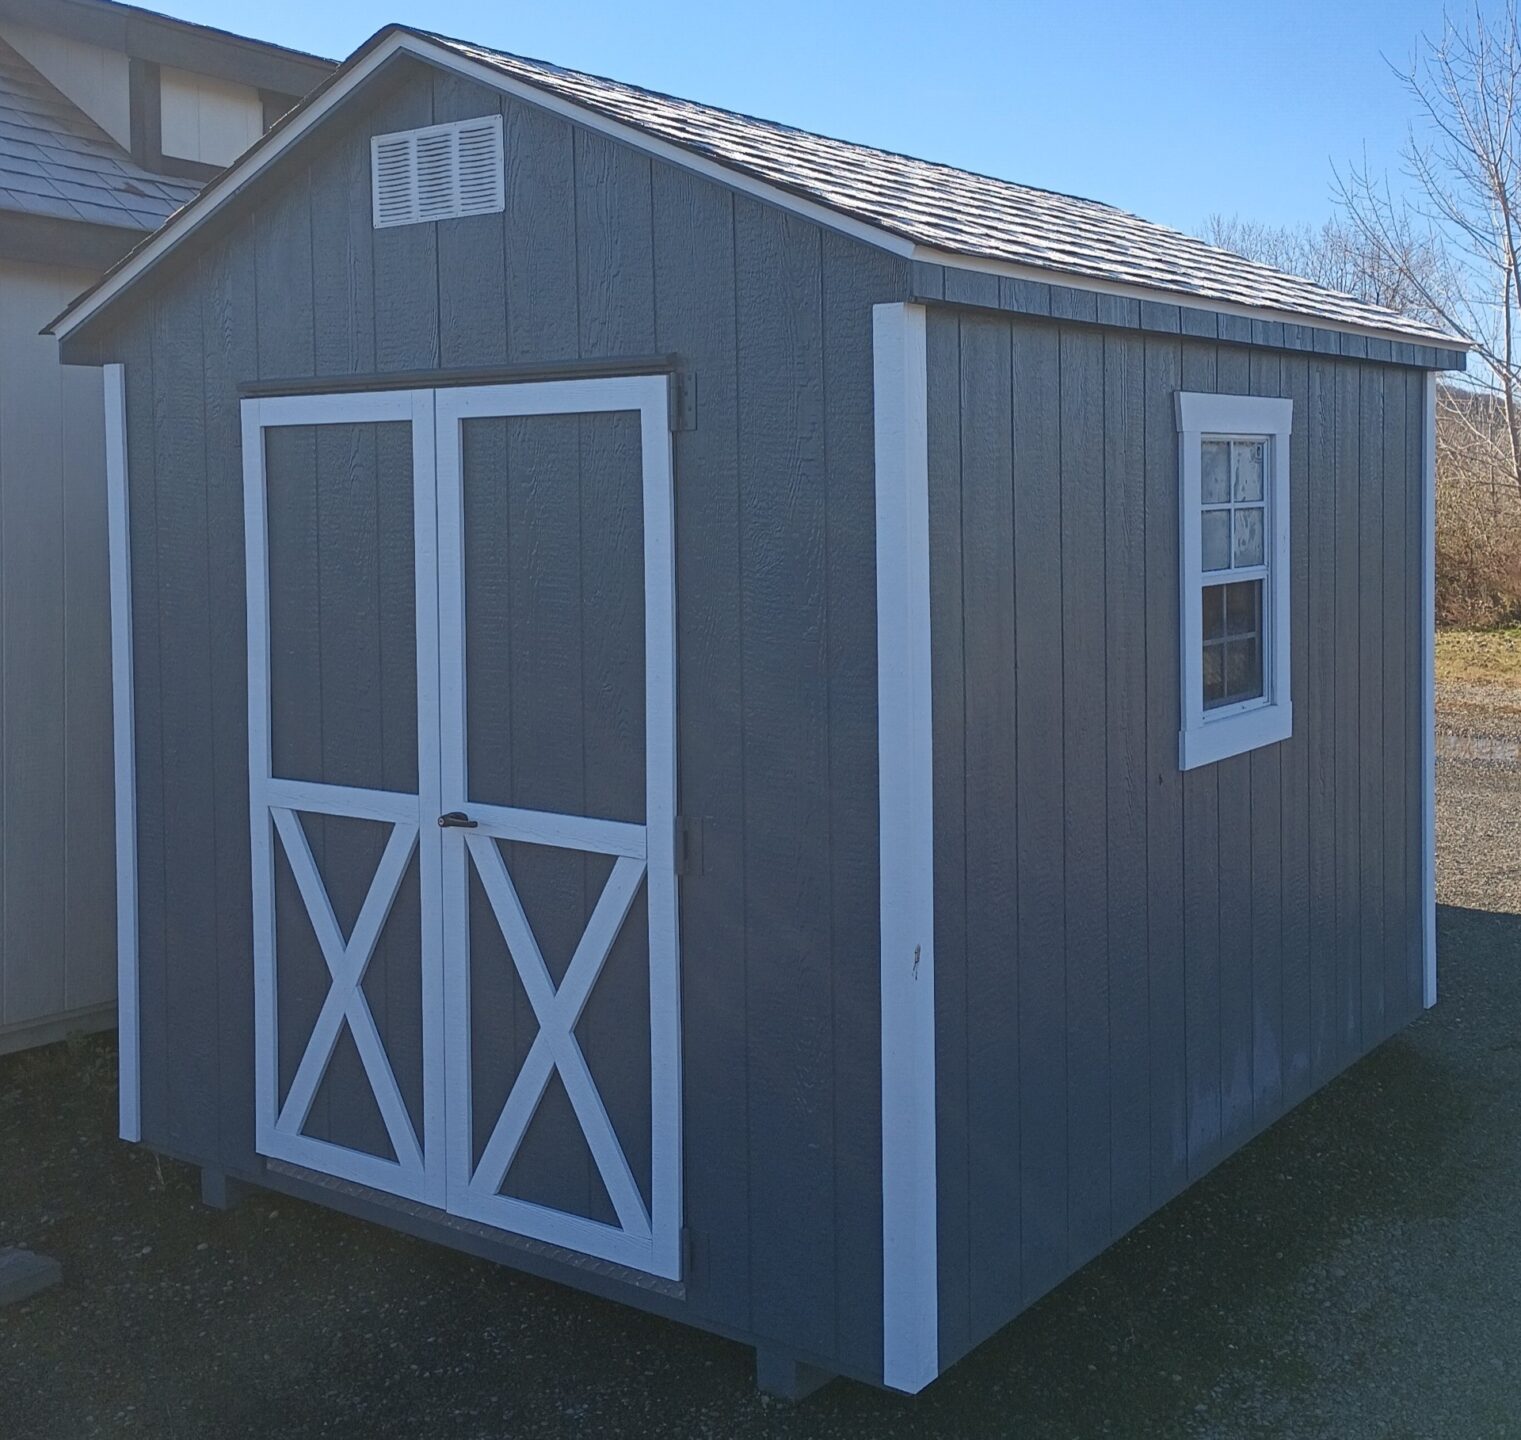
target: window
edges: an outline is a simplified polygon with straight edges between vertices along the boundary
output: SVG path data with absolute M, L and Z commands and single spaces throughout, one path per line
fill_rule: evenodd
M 1293 403 L 1284 399 L 1181 393 L 1176 398 L 1180 446 L 1181 696 L 1180 767 L 1189 769 L 1288 738 L 1291 733 L 1289 569 L 1289 452 Z

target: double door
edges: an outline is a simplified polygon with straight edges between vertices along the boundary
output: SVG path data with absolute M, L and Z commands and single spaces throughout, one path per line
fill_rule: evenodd
M 249 631 L 249 741 L 255 945 L 256 1137 L 261 1154 L 442 1209 L 547 1244 L 669 1278 L 680 1276 L 681 1178 L 672 462 L 665 377 L 633 377 L 254 399 L 243 404 Z

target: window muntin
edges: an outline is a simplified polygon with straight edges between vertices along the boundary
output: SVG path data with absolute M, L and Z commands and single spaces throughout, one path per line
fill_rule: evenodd
M 1288 487 L 1291 401 L 1270 398 L 1180 393 L 1177 398 L 1180 448 L 1181 713 L 1180 766 L 1187 769 L 1283 739 L 1291 732 L 1289 645 Z

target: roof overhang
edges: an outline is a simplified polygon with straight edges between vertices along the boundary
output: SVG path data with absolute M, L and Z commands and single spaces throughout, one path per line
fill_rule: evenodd
M 1466 342 L 1353 324 L 1297 311 L 1261 309 L 1180 290 L 1151 289 L 1082 275 L 936 249 L 829 207 L 731 166 L 722 164 L 471 58 L 432 36 L 394 24 L 381 30 L 235 163 L 207 185 L 198 196 L 61 313 L 46 330 L 63 341 L 75 334 L 237 198 L 288 150 L 297 145 L 381 69 L 401 57 L 413 57 L 548 110 L 668 162 L 775 205 L 908 260 L 1065 285 L 1072 288 L 1173 305 L 1188 305 L 1250 319 L 1298 324 L 1408 344 L 1444 344 L 1453 349 L 1471 348 Z
M 289 95 L 303 95 L 334 69 L 337 62 L 286 47 L 111 0 L 0 0 L 0 18 L 141 59 Z

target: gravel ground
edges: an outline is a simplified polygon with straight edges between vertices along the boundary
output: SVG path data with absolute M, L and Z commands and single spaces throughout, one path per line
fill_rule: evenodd
M 66 1285 L 0 1314 L 0 1438 L 142 1435 L 437 1437 L 641 1436 L 686 1437 L 1324 1437 L 1390 1440 L 1521 1436 L 1521 788 L 1521 699 L 1478 691 L 1446 692 L 1440 780 L 1442 1004 L 1082 1271 L 913 1402 L 840 1382 L 795 1408 L 758 1398 L 745 1349 L 285 1198 L 262 1195 L 227 1215 L 199 1206 L 193 1171 L 115 1142 L 111 1042 L 93 1039 L 0 1061 L 0 1236 L 61 1258 Z

